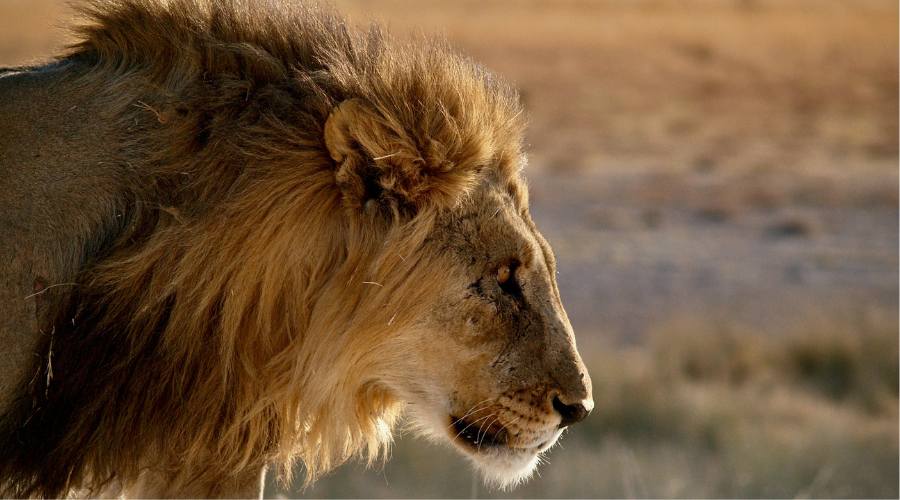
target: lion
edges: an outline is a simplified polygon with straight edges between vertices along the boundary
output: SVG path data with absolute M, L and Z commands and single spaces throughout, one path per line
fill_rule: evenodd
M 523 151 L 524 117 L 517 94 L 509 85 L 439 41 L 422 37 L 400 42 L 376 27 L 355 30 L 331 9 L 291 3 L 197 0 L 102 0 L 85 5 L 77 43 L 49 65 L 0 71 L 0 254 L 3 284 L 0 496 L 104 495 L 201 497 L 258 495 L 268 466 L 286 483 L 299 462 L 309 483 L 348 459 L 383 460 L 397 421 L 404 414 L 423 435 L 453 446 L 472 461 L 488 483 L 507 487 L 526 479 L 566 427 L 584 418 L 592 410 L 591 384 L 560 298 L 553 253 L 529 214 Z

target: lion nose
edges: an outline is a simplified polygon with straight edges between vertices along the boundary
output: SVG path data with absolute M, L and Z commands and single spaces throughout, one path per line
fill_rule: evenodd
M 581 421 L 588 415 L 593 408 L 593 401 L 590 399 L 583 400 L 572 404 L 567 404 L 560 400 L 559 396 L 554 396 L 552 403 L 553 408 L 561 415 L 561 421 L 558 427 L 562 428 Z

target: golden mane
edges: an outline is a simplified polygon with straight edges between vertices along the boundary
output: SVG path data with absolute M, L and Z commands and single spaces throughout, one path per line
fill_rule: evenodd
M 421 249 L 437 215 L 463 201 L 468 190 L 485 180 L 505 186 L 524 207 L 524 188 L 517 174 L 523 126 L 516 94 L 474 64 L 433 41 L 395 42 L 375 27 L 358 33 L 332 12 L 289 2 L 113 0 L 89 3 L 79 41 L 60 61 L 72 65 L 70 83 L 105 100 L 109 120 L 117 121 L 121 189 L 109 212 L 119 219 L 115 234 L 96 234 L 95 248 L 71 292 L 46 323 L 48 341 L 19 413 L 25 426 L 0 432 L 0 495 L 62 497 L 72 488 L 99 489 L 135 481 L 150 461 L 173 468 L 173 490 L 275 462 L 286 482 L 296 459 L 304 463 L 307 482 L 358 452 L 375 461 L 388 442 L 399 404 L 373 382 L 372 374 L 390 373 L 393 358 L 407 354 L 380 350 L 378 339 L 392 329 L 409 327 L 424 300 L 440 291 L 442 270 L 428 267 L 429 255 Z M 371 186 L 341 184 L 325 143 L 325 121 L 341 102 L 363 102 L 379 135 L 364 147 L 377 158 L 358 167 L 379 170 L 387 179 L 384 211 L 366 211 L 362 196 L 347 195 Z

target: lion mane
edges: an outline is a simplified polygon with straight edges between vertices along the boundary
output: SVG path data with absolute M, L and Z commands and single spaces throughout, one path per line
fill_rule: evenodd
M 75 490 L 97 494 L 114 485 L 133 484 L 148 466 L 165 468 L 171 489 L 203 495 L 225 494 L 229 478 L 273 463 L 286 483 L 299 459 L 308 482 L 352 456 L 378 460 L 385 451 L 402 405 L 367 376 L 376 366 L 412 353 L 384 352 L 378 340 L 391 329 L 411 325 L 424 295 L 439 293 L 440 271 L 427 275 L 429 255 L 419 251 L 437 217 L 488 176 L 522 199 L 525 195 L 516 167 L 521 156 L 522 114 L 514 91 L 437 40 L 394 41 L 377 27 L 356 31 L 330 10 L 287 2 L 106 0 L 87 4 L 76 44 L 56 62 L 73 66 L 65 83 L 104 102 L 105 119 L 114 120 L 119 184 L 106 202 L 112 226 L 91 231 L 88 242 L 72 242 L 89 248 L 74 281 L 46 317 L 41 354 L 15 405 L 0 422 L 0 495 L 62 497 Z M 365 201 L 374 197 L 384 201 L 374 208 Z

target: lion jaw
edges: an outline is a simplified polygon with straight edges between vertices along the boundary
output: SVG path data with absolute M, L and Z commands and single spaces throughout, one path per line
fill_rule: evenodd
M 420 403 L 409 406 L 407 411 L 411 426 L 416 433 L 437 444 L 449 444 L 466 458 L 481 477 L 485 485 L 491 488 L 507 490 L 519 485 L 529 479 L 542 461 L 541 455 L 555 445 L 562 433 L 562 429 L 554 426 L 533 433 L 529 442 L 503 443 L 493 443 L 467 444 L 460 439 L 460 429 L 453 425 L 455 418 L 441 405 Z

